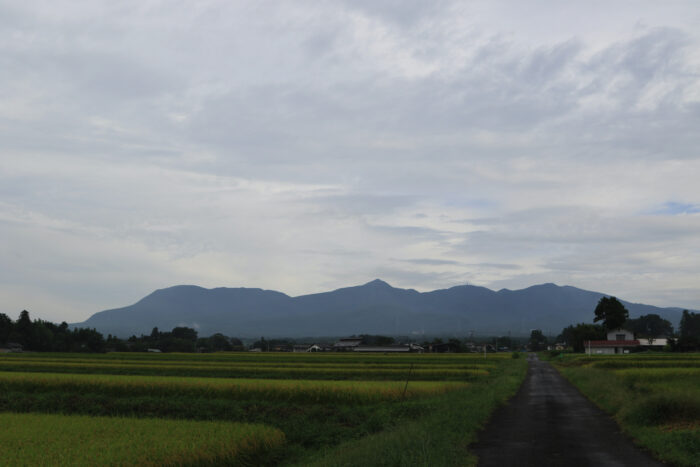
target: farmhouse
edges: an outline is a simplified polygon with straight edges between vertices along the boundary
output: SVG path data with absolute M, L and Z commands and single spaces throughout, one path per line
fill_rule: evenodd
M 332 346 L 335 351 L 353 351 L 353 349 L 361 344 L 363 338 L 342 338 Z
M 640 346 L 646 349 L 652 350 L 656 350 L 663 349 L 668 343 L 668 338 L 639 338 Z
M 354 353 L 355 352 L 388 353 L 409 353 L 411 352 L 422 353 L 424 349 L 420 346 L 415 344 L 408 344 L 406 345 L 389 345 L 381 346 L 359 345 L 353 348 Z
M 23 349 L 22 345 L 17 343 L 10 342 L 8 343 L 7 343 L 5 348 L 0 348 L 0 353 L 18 352 L 22 352 L 24 350 Z
M 589 355 L 594 354 L 618 354 L 629 353 L 630 349 L 640 346 L 640 341 L 635 339 L 632 332 L 622 329 L 617 329 L 608 332 L 607 336 L 607 340 L 588 341 L 584 341 L 584 344 L 586 351 Z
M 297 353 L 310 352 L 316 352 L 323 351 L 323 348 L 321 347 L 317 344 L 297 344 L 293 345 L 293 352 Z

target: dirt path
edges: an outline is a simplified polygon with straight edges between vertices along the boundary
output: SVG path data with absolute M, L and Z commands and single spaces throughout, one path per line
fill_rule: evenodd
M 663 465 L 636 447 L 622 434 L 614 421 L 589 401 L 548 363 L 540 361 L 532 353 L 529 363 L 530 367 L 525 382 L 516 395 L 507 405 L 498 410 L 471 450 L 480 458 L 479 467 L 506 466 L 633 466 L 638 467 Z

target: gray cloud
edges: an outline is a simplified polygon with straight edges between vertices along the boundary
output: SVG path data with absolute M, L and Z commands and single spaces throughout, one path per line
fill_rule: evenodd
M 448 265 L 457 265 L 461 264 L 457 261 L 449 260 L 444 260 L 425 258 L 416 258 L 412 259 L 401 259 L 397 261 L 419 265 L 439 266 Z
M 693 8 L 687 4 L 579 5 L 544 1 L 539 9 L 510 2 L 221 2 L 169 5 L 154 2 L 0 3 L 0 224 L 0 260 L 5 266 L 0 294 L 10 315 L 25 307 L 48 319 L 77 321 L 102 308 L 123 305 L 152 289 L 182 282 L 211 286 L 259 286 L 297 294 L 363 282 L 379 276 L 395 285 L 425 290 L 467 281 L 497 288 L 556 282 L 607 291 L 631 300 L 700 308 L 700 295 L 692 291 L 699 278 L 697 174 L 700 170 L 700 60 Z

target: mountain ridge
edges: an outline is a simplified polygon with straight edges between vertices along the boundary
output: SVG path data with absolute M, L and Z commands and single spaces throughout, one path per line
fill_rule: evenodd
M 441 334 L 465 335 L 469 333 L 527 335 L 531 329 L 541 329 L 550 334 L 557 334 L 567 325 L 582 322 L 592 322 L 594 309 L 599 299 L 608 295 L 566 285 L 562 286 L 552 283 L 540 284 L 517 290 L 502 289 L 495 291 L 482 286 L 462 285 L 425 292 L 394 287 L 379 278 L 366 283 L 313 294 L 291 296 L 274 290 L 241 287 L 235 288 L 220 287 L 209 289 L 194 285 L 178 285 L 156 290 L 129 306 L 97 312 L 85 321 L 71 326 L 94 328 L 103 333 L 122 337 L 150 333 L 151 328 L 170 329 L 176 326 L 195 327 L 203 337 L 218 332 L 237 337 L 288 337 L 345 335 L 363 333 L 398 335 Z M 678 325 L 682 308 L 663 308 L 621 300 L 630 312 L 630 318 L 653 312 Z

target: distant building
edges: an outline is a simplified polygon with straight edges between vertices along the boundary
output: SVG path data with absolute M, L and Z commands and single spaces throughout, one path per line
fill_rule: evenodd
M 410 344 L 404 345 L 399 344 L 399 345 L 374 346 L 366 345 L 360 345 L 353 347 L 353 352 L 385 353 L 421 353 L 424 351 L 423 347 L 416 344 Z
M 322 347 L 317 344 L 297 344 L 293 345 L 293 353 L 314 352 L 319 352 L 324 350 Z
M 360 345 L 362 341 L 362 338 L 342 338 L 332 346 L 335 351 L 352 351 L 356 347 Z
M 12 342 L 8 342 L 4 348 L 0 348 L 0 353 L 18 352 L 22 352 L 23 348 L 21 344 Z
M 608 331 L 607 340 L 588 341 L 584 341 L 584 345 L 587 354 L 620 354 L 629 353 L 631 349 L 637 348 L 641 345 L 640 341 L 635 339 L 632 332 L 622 329 Z
M 668 338 L 639 338 L 640 346 L 645 348 L 652 349 L 663 349 L 668 343 Z

